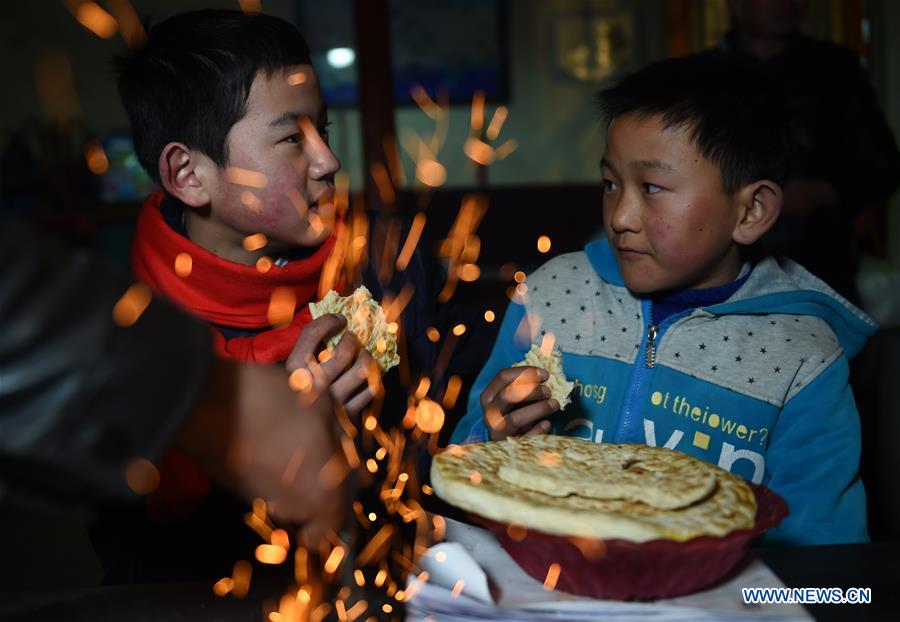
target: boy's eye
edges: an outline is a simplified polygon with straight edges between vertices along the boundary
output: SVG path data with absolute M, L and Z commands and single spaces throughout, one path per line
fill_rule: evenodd
M 643 183 L 642 188 L 646 194 L 655 194 L 663 190 L 663 188 L 651 183 Z
M 298 133 L 287 137 L 284 141 L 293 144 L 298 144 L 302 143 L 303 139 L 302 133 Z
M 617 188 L 616 183 L 608 179 L 603 179 L 603 182 L 604 190 L 608 192 L 613 191 Z

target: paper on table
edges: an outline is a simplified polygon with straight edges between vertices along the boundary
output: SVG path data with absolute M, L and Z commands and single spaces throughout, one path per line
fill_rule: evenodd
M 800 605 L 747 606 L 742 603 L 741 592 L 742 587 L 783 587 L 782 583 L 762 562 L 755 560 L 732 579 L 710 590 L 686 596 L 646 603 L 599 600 L 544 589 L 541 583 L 527 575 L 499 545 L 488 531 L 447 518 L 446 542 L 434 546 L 420 559 L 420 566 L 429 573 L 428 583 L 415 585 L 408 611 L 410 620 L 420 620 L 431 614 L 433 620 L 535 620 L 578 621 L 595 619 L 600 615 L 605 620 L 635 620 L 636 616 L 669 622 L 696 620 L 733 620 L 743 622 L 758 620 L 785 622 L 812 620 Z

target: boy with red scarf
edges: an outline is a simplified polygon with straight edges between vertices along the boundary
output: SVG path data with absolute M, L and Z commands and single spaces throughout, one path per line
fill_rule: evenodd
M 327 115 L 306 42 L 294 26 L 268 15 L 248 16 L 239 11 L 213 10 L 179 14 L 151 28 L 145 46 L 118 60 L 120 93 L 130 118 L 138 159 L 161 189 L 147 198 L 140 213 L 131 257 L 134 274 L 161 295 L 211 323 L 218 355 L 255 363 L 288 363 L 289 371 L 306 364 L 326 340 L 346 325 L 342 317 L 330 314 L 313 321 L 307 304 L 317 299 L 320 275 L 334 244 L 333 179 L 341 165 L 328 146 Z M 245 555 L 253 544 L 240 536 L 253 534 L 239 520 L 245 508 L 213 485 L 185 456 L 170 452 L 161 469 L 161 487 L 147 499 L 148 516 L 133 516 L 92 531 L 109 582 L 199 578 L 212 572 L 227 574 L 239 554 Z M 320 368 L 334 400 L 353 417 L 374 398 L 367 371 L 378 366 L 348 331 Z M 297 304 L 293 319 L 288 326 L 273 328 L 268 311 L 274 291 L 290 292 Z M 196 545 L 200 533 L 208 545 Z M 221 546 L 225 540 L 241 547 Z M 240 534 L 227 531 L 236 524 Z

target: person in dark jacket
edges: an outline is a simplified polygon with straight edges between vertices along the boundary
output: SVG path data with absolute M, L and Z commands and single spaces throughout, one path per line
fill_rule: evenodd
M 765 239 L 771 253 L 787 255 L 833 286 L 840 294 L 858 304 L 859 299 L 855 283 L 862 245 L 855 232 L 855 222 L 865 208 L 874 208 L 880 214 L 900 183 L 900 153 L 868 77 L 857 54 L 849 48 L 805 36 L 799 30 L 808 2 L 801 0 L 728 0 L 733 28 L 712 53 L 739 57 L 754 63 L 785 92 L 789 130 L 789 176 L 784 188 L 784 206 L 781 218 Z
M 340 488 L 326 490 L 320 483 L 319 470 L 336 455 L 332 401 L 325 386 L 313 388 L 302 402 L 289 386 L 287 372 L 279 366 L 241 364 L 213 356 L 209 327 L 160 300 L 140 303 L 141 295 L 126 279 L 108 272 L 87 253 L 70 251 L 17 222 L 0 222 L 0 323 L 4 327 L 0 337 L 0 503 L 101 514 L 109 508 L 136 506 L 141 494 L 153 489 L 154 464 L 171 445 L 191 455 L 212 477 L 245 501 L 263 497 L 272 504 L 275 516 L 304 525 L 305 533 L 314 540 L 340 526 L 346 500 Z M 297 450 L 305 457 L 292 479 L 283 477 Z M 233 455 L 249 455 L 252 459 L 237 464 Z

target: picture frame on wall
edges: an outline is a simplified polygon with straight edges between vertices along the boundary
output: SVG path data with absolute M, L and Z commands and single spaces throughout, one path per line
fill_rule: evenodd
M 506 0 L 389 0 L 391 53 L 393 74 L 393 94 L 396 105 L 414 105 L 410 90 L 418 84 L 434 98 L 446 99 L 450 104 L 469 102 L 476 91 L 483 91 L 488 102 L 503 102 L 509 99 Z M 297 24 L 309 43 L 319 78 L 323 96 L 330 106 L 353 106 L 358 103 L 357 68 L 354 46 L 354 0 L 298 0 Z

